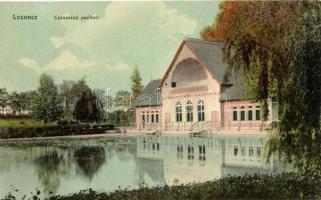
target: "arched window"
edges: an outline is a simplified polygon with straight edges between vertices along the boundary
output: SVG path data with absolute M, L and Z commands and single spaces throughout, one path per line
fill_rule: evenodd
M 201 99 L 198 103 L 197 107 L 198 115 L 198 121 L 205 121 L 204 105 L 204 103 Z
M 244 106 L 241 106 L 240 119 L 241 121 L 245 121 L 245 110 Z
M 252 106 L 249 106 L 248 109 L 248 120 L 251 121 L 253 120 L 253 115 Z
M 261 119 L 260 106 L 256 106 L 256 120 L 260 120 Z
M 187 122 L 193 122 L 193 106 L 191 101 L 188 101 L 186 105 L 186 110 Z
M 238 115 L 237 111 L 237 107 L 233 107 L 233 121 L 237 121 L 238 120 L 237 113 Z
M 176 103 L 176 120 L 177 122 L 181 122 L 182 120 L 182 107 L 180 102 Z

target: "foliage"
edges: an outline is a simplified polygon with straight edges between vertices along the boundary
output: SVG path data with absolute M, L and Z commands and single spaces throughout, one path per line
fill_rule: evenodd
M 43 126 L 44 124 L 42 122 L 34 120 L 35 119 L 25 118 L 14 118 L 10 119 L 0 119 L 0 128 L 9 127 L 28 127 L 35 126 L 33 127 L 39 126 Z
M 129 110 L 126 111 L 120 110 L 109 113 L 108 112 L 107 118 L 107 122 L 111 123 L 119 127 L 120 126 L 130 126 L 133 122 L 134 124 L 134 117 L 135 113 L 134 112 Z
M 310 174 L 283 173 L 278 175 L 258 175 L 228 176 L 213 181 L 202 183 L 185 185 L 171 186 L 161 186 L 150 188 L 142 186 L 138 189 L 130 190 L 122 190 L 120 189 L 111 193 L 97 192 L 91 189 L 87 190 L 83 190 L 78 193 L 64 196 L 58 195 L 49 197 L 50 200 L 92 200 L 97 199 L 114 200 L 134 200 L 138 199 L 145 200 L 156 200 L 163 199 L 178 200 L 185 199 L 196 200 L 201 199 L 205 200 L 224 199 L 313 199 L 320 198 L 320 193 L 321 179 Z M 9 200 L 10 198 L 5 197 L 4 200 Z
M 288 80 L 284 83 L 284 87 L 280 88 L 279 101 L 279 115 L 280 123 L 276 126 L 281 134 L 270 140 L 270 144 L 271 150 L 278 150 L 283 152 L 289 158 L 295 161 L 298 166 L 303 169 L 312 169 L 321 172 L 321 156 L 320 152 L 321 140 L 320 120 L 321 112 L 321 27 L 321 4 L 319 3 L 308 3 L 304 5 L 304 12 L 298 21 L 296 28 L 290 39 Z
M 35 101 L 34 100 L 33 111 L 33 115 L 36 120 L 38 120 L 42 121 L 46 123 L 53 122 L 59 120 L 62 116 L 63 112 L 62 101 L 61 97 L 58 95 L 58 91 L 57 87 L 54 83 L 53 78 L 45 74 L 42 74 L 39 79 L 40 84 L 37 91 L 38 94 Z
M 75 106 L 74 113 L 73 112 L 75 119 L 76 119 L 80 121 L 89 121 L 91 114 L 92 116 L 93 110 L 93 106 L 91 100 L 91 96 L 92 94 L 83 93 L 83 94 L 77 102 Z
M 114 130 L 114 126 L 111 124 L 105 124 L 95 125 L 91 127 L 89 124 L 70 124 L 66 125 L 46 124 L 33 124 L 32 123 L 19 126 L 15 124 L 10 126 L 6 126 L 0 127 L 0 139 L 21 138 L 44 137 L 60 136 L 81 135 L 96 134 L 100 134 L 104 133 L 108 130 Z
M 131 83 L 132 81 L 131 86 L 132 93 L 134 97 L 135 98 L 136 98 L 141 94 L 143 87 L 142 83 L 141 83 L 142 81 L 139 70 L 136 68 L 134 68 L 134 70 L 131 76 Z
M 104 163 L 105 161 L 105 151 L 103 147 L 89 146 L 83 146 L 75 151 L 74 155 L 77 165 L 79 173 L 87 177 L 91 180 L 96 173 Z
M 321 34 L 320 30 L 321 16 L 321 2 L 273 1 L 252 1 L 250 2 L 224 2 L 219 16 L 215 25 L 204 30 L 202 34 L 203 38 L 209 40 L 222 40 L 224 44 L 224 56 L 230 67 L 226 73 L 226 82 L 233 71 L 244 72 L 247 78 L 249 90 L 253 91 L 255 101 L 261 102 L 263 110 L 263 119 L 268 118 L 267 100 L 275 96 L 278 103 L 278 111 L 279 121 L 274 128 L 279 134 L 269 141 L 270 153 L 277 151 L 286 155 L 288 159 L 294 159 L 302 169 L 313 166 L 320 166 L 319 148 L 321 141 L 320 131 L 321 81 Z
M 73 90 L 75 83 L 72 81 L 67 80 L 63 80 L 59 87 L 60 93 L 60 94 L 63 98 L 64 104 L 64 109 L 66 114 L 71 114 L 73 112 L 72 107 L 73 109 L 72 105 L 74 104 L 75 98 L 78 96 L 76 95 L 72 92 L 76 90 L 75 89 Z
M 113 101 L 113 105 L 116 109 L 121 110 L 125 110 L 123 111 L 130 109 L 132 106 L 132 96 L 129 91 L 123 90 L 121 90 L 117 92 Z
M 3 107 L 7 105 L 8 101 L 8 92 L 7 94 L 6 88 L 0 88 L 0 107 Z
M 97 98 L 98 98 L 97 94 L 89 89 L 88 91 L 84 92 L 80 98 L 77 102 L 75 106 L 74 113 L 73 112 L 75 119 L 76 119 L 83 122 L 93 122 L 104 121 L 105 119 L 105 114 L 104 109 L 100 109 L 97 104 Z

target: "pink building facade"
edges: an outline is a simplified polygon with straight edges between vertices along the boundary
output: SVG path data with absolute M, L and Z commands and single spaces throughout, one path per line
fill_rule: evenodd
M 195 39 L 185 39 L 181 43 L 168 68 L 162 79 L 151 81 L 144 89 L 142 93 L 138 98 L 136 104 L 136 128 L 140 130 L 157 131 L 179 131 L 186 132 L 201 131 L 238 130 L 262 130 L 268 128 L 275 117 L 272 101 L 268 101 L 269 111 L 269 116 L 267 121 L 261 121 L 261 112 L 259 103 L 251 101 L 245 94 L 243 76 L 234 73 L 229 80 L 224 80 L 224 76 L 227 65 L 223 61 L 222 48 L 222 44 L 217 42 L 211 42 Z

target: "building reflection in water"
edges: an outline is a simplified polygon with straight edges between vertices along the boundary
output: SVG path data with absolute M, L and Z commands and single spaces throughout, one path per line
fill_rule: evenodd
M 266 161 L 263 157 L 265 138 L 256 136 L 254 137 L 243 136 L 239 137 L 225 136 L 210 136 L 205 138 L 197 137 L 183 137 L 179 136 L 175 137 L 171 136 L 160 137 L 154 136 L 142 136 L 137 138 L 137 165 L 140 183 L 146 183 L 148 179 L 164 184 L 184 184 L 196 182 L 202 182 L 222 177 L 228 175 L 236 175 L 258 173 L 271 174 L 281 172 L 284 168 L 282 162 L 275 158 Z

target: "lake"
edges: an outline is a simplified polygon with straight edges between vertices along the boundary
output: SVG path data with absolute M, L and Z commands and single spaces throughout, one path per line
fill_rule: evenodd
M 137 188 L 143 185 L 147 186 L 184 184 L 207 181 L 230 175 L 237 175 L 257 173 L 272 174 L 279 173 L 285 170 L 285 164 L 275 156 L 268 161 L 264 160 L 264 145 L 267 139 L 262 136 L 217 136 L 213 135 L 206 137 L 176 136 L 149 136 L 118 137 L 76 138 L 44 139 L 35 139 L 8 141 L 0 141 L 0 197 L 4 197 L 10 191 L 17 195 L 35 193 L 37 187 L 45 197 L 51 193 L 60 194 L 67 194 L 90 188 L 100 191 L 110 192 L 120 188 L 126 188 L 130 189 Z

